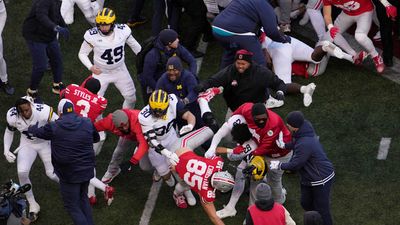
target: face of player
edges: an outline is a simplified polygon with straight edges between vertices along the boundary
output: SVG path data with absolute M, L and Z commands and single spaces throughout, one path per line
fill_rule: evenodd
M 179 39 L 177 38 L 175 41 L 168 45 L 170 48 L 176 49 L 177 48 L 179 43 Z
M 108 34 L 109 33 L 111 28 L 111 24 L 105 25 L 101 24 L 103 25 L 99 25 L 99 27 L 100 31 L 104 34 Z
M 125 124 L 121 124 L 118 128 L 117 126 L 118 130 L 119 130 L 123 133 L 125 134 L 129 134 L 130 130 L 129 122 Z
M 177 81 L 175 80 L 179 79 L 180 75 L 181 72 L 179 70 L 175 69 L 168 69 L 167 74 L 168 72 L 168 79 L 171 81 Z
M 299 128 L 295 128 L 291 126 L 288 124 L 286 124 L 288 129 L 289 129 L 289 131 L 293 133 L 297 131 L 298 129 Z
M 267 114 L 260 114 L 262 115 L 258 115 L 254 116 L 254 121 L 257 126 L 257 127 L 262 128 L 264 128 L 268 119 L 268 118 Z
M 19 106 L 19 111 L 20 115 L 22 115 L 25 119 L 29 119 L 32 115 L 32 111 L 30 102 L 25 104 L 19 105 L 18 108 Z
M 237 70 L 239 73 L 243 73 L 250 67 L 250 63 L 245 60 L 241 60 L 239 59 L 235 61 L 235 65 Z

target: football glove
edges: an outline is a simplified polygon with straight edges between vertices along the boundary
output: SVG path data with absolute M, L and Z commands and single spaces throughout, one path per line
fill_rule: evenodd
M 188 124 L 184 126 L 180 129 L 180 130 L 179 134 L 182 135 L 187 133 L 191 131 L 192 131 L 194 126 L 192 124 Z
M 8 150 L 6 151 L 4 151 L 4 155 L 6 159 L 9 163 L 14 163 L 16 158 L 16 157 L 13 153 Z
M 396 19 L 397 15 L 397 10 L 395 6 L 391 5 L 385 7 L 386 11 L 387 17 L 393 20 L 394 21 Z
M 277 146 L 282 149 L 286 148 L 285 147 L 285 144 L 283 140 L 283 133 L 284 132 L 280 131 L 278 139 L 276 141 Z
M 276 160 L 272 160 L 271 162 L 270 160 L 270 169 L 273 170 L 280 170 L 281 162 Z
M 236 146 L 233 150 L 233 154 L 242 154 L 240 153 L 244 152 L 245 148 L 241 145 Z
M 333 40 L 339 31 L 340 31 L 338 27 L 334 26 L 333 24 L 329 24 L 328 26 L 328 30 L 330 35 Z
M 284 92 L 280 90 L 276 92 L 276 99 L 280 101 L 283 101 L 285 97 L 284 96 Z
M 179 164 L 179 157 L 174 153 L 173 153 L 166 149 L 163 149 L 161 152 L 161 154 L 167 157 L 172 165 L 176 166 L 177 164 L 178 162 Z

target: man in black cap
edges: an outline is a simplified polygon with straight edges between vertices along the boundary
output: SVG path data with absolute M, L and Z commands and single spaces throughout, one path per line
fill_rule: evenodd
M 58 120 L 49 123 L 42 127 L 38 128 L 37 125 L 29 127 L 28 132 L 32 134 L 33 136 L 47 140 L 51 140 L 51 155 L 55 173 L 60 178 L 60 191 L 64 202 L 64 206 L 66 210 L 70 215 L 75 225 L 93 225 L 92 212 L 87 195 L 88 191 L 89 180 L 94 177 L 95 160 L 95 156 L 93 148 L 93 143 L 99 141 L 99 135 L 89 118 L 79 117 L 74 111 L 74 105 L 69 99 L 62 99 L 59 103 L 58 108 L 58 112 L 60 116 Z
M 320 142 L 310 122 L 305 119 L 303 113 L 299 111 L 294 111 L 289 113 L 286 119 L 288 129 L 292 132 L 293 138 L 291 142 L 285 144 L 282 139 L 277 139 L 277 145 L 282 148 L 287 149 L 293 149 L 293 157 L 288 163 L 282 163 L 278 161 L 271 161 L 270 168 L 272 170 L 298 170 L 301 177 L 301 204 L 304 210 L 309 211 L 314 210 L 319 212 L 323 219 L 325 225 L 332 225 L 332 220 L 330 212 L 330 192 L 334 179 L 335 174 L 333 166 L 329 159 L 328 159 Z
M 269 185 L 264 183 L 259 183 L 256 188 L 256 199 L 255 204 L 249 206 L 247 211 L 246 218 L 246 225 L 266 225 L 279 224 L 294 225 L 296 224 L 292 218 L 291 218 L 290 214 L 282 204 L 276 203 L 272 197 L 271 189 Z
M 143 68 L 137 68 L 139 72 L 139 78 L 142 89 L 142 93 L 144 104 L 147 104 L 149 98 L 151 93 L 156 89 L 156 84 L 158 80 L 165 71 L 166 73 L 166 64 L 168 59 L 173 56 L 178 56 L 182 60 L 188 64 L 189 70 L 193 75 L 197 76 L 197 64 L 195 59 L 187 49 L 183 46 L 179 44 L 178 34 L 174 30 L 170 29 L 163 29 L 159 34 L 157 38 L 155 39 L 153 48 L 146 53 L 144 57 L 144 61 Z

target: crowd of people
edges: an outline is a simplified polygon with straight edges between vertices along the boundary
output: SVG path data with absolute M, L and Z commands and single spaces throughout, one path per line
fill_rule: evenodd
M 115 189 L 110 184 L 120 172 L 125 152 L 135 148 L 129 162 L 152 174 L 154 182 L 164 182 L 173 190 L 172 198 L 179 209 L 197 205 L 196 193 L 205 212 L 213 224 L 224 224 L 223 218 L 236 216 L 235 206 L 245 189 L 246 179 L 250 180 L 249 206 L 244 224 L 296 224 L 284 205 L 288 192 L 281 182 L 285 171 L 298 171 L 300 175 L 301 206 L 305 211 L 304 224 L 333 224 L 330 208 L 330 194 L 335 176 L 334 168 L 323 148 L 312 125 L 301 111 L 292 111 L 285 117 L 274 112 L 272 108 L 281 107 L 287 94 L 301 94 L 304 107 L 310 107 L 316 84 L 302 85 L 292 82 L 291 75 L 317 76 L 324 72 L 330 56 L 359 65 L 370 55 L 378 73 L 393 65 L 391 45 L 384 44 L 383 59 L 367 36 L 375 7 L 380 21 L 395 20 L 397 15 L 396 3 L 387 0 L 319 1 L 310 0 L 306 3 L 283 0 L 276 2 L 264 0 L 190 0 L 153 1 L 152 36 L 145 44 L 140 44 L 132 35 L 132 30 L 148 21 L 140 14 L 145 0 L 136 0 L 128 24 L 116 23 L 116 11 L 104 6 L 104 1 L 74 0 L 34 0 L 29 14 L 23 24 L 23 34 L 32 57 L 31 81 L 26 96 L 19 97 L 7 113 L 7 126 L 4 133 L 4 156 L 9 163 L 17 162 L 18 177 L 21 184 L 30 183 L 29 173 L 37 154 L 44 163 L 46 175 L 59 184 L 65 208 L 76 225 L 94 224 L 90 205 L 96 204 L 95 188 L 102 191 L 109 206 L 114 199 Z M 63 82 L 63 62 L 59 38 L 69 38 L 68 26 L 72 26 L 75 2 L 93 28 L 86 31 L 77 57 L 92 75 L 84 80 L 65 86 Z M 198 77 L 196 58 L 208 56 L 196 50 L 201 33 L 204 41 L 217 41 L 223 49 L 219 72 L 203 80 Z M 289 35 L 292 9 L 299 11 L 296 4 L 301 6 L 305 17 L 310 19 L 319 39 L 314 48 Z M 96 178 L 95 159 L 106 140 L 106 132 L 116 134 L 119 138 L 106 172 L 101 179 Z M 56 112 L 41 99 L 39 84 L 48 67 L 52 70 L 54 80 L 51 91 L 61 97 Z M 135 83 L 125 63 L 125 44 L 131 48 L 137 58 L 136 69 L 145 107 L 138 107 Z M 124 98 L 123 106 L 103 118 L 103 113 L 108 104 L 106 90 L 112 82 Z M 225 121 L 217 121 L 208 103 L 218 94 L 222 95 L 228 107 Z M 1 87 L 7 95 L 13 95 L 15 91 L 9 81 L 0 41 L 0 69 Z M 340 34 L 353 24 L 357 24 L 355 39 L 366 49 L 357 53 Z M 41 207 L 30 190 L 25 194 L 29 205 L 29 220 L 36 221 Z M 232 191 L 230 201 L 223 209 L 217 210 L 214 204 L 218 191 L 225 192 Z M 180 19 L 182 11 L 190 17 L 190 28 L 180 40 Z M 224 167 L 224 161 L 239 161 L 234 177 Z M 4 27 L 6 16 L 4 1 L 0 1 L 0 35 Z M 21 132 L 20 145 L 15 151 L 11 150 L 15 130 Z M 381 24 L 382 40 L 388 40 L 388 24 Z M 169 29 L 162 29 L 162 17 L 164 10 L 168 18 Z M 333 20 L 332 6 L 339 7 L 343 11 Z M 219 146 L 222 139 L 236 148 Z M 204 155 L 197 155 L 193 150 L 202 147 Z M 382 6 L 386 9 L 387 19 L 383 14 Z M 88 58 L 93 51 L 93 59 Z

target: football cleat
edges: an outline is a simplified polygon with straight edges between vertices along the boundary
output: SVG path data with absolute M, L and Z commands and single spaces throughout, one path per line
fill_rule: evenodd
M 380 41 L 381 39 L 381 34 L 379 30 L 373 37 L 373 40 L 376 41 Z
M 188 207 L 184 196 L 183 194 L 177 195 L 173 194 L 173 198 L 175 201 L 176 205 L 180 208 L 186 208 Z
M 322 41 L 322 50 L 325 52 L 329 53 L 331 55 L 336 57 L 337 58 L 342 59 L 344 55 L 343 51 L 337 46 L 331 42 L 329 41 Z
M 59 95 L 61 90 L 65 89 L 65 85 L 61 82 L 57 83 L 53 83 L 52 90 L 53 93 Z
M 191 190 L 187 190 L 189 191 L 184 191 L 184 195 L 186 198 L 188 205 L 192 206 L 196 205 L 196 199 L 192 193 Z
M 282 200 L 281 204 L 283 204 L 286 200 L 287 191 L 283 186 L 282 189 Z
M 356 56 L 353 56 L 353 61 L 355 65 L 361 65 L 366 58 L 368 57 L 368 53 L 364 51 L 360 51 Z
M 299 20 L 299 25 L 304 26 L 309 22 L 310 18 L 307 12 L 305 12 L 302 18 L 302 19 Z
M 304 87 L 306 88 L 306 89 L 304 93 L 303 102 L 304 106 L 306 107 L 310 106 L 310 105 L 312 102 L 312 97 L 314 90 L 315 92 L 316 85 L 313 83 L 311 83 Z
M 34 202 L 29 202 L 29 218 L 31 221 L 32 222 L 36 221 L 38 217 L 38 215 L 40 211 L 40 206 L 36 201 Z
M 210 88 L 208 89 L 204 92 L 199 93 L 198 98 L 199 99 L 201 98 L 206 100 L 208 102 L 215 97 L 215 95 L 221 94 L 223 92 L 223 88 L 222 86 L 220 87 L 216 87 Z
M 38 90 L 36 89 L 32 89 L 28 88 L 26 92 L 27 95 L 35 99 L 38 95 Z
M 379 55 L 378 55 L 374 57 L 373 60 L 376 70 L 380 75 L 383 71 L 384 71 L 385 67 L 382 57 Z
M 280 100 L 278 100 L 276 99 L 271 96 L 267 99 L 265 106 L 266 104 L 266 108 L 276 108 L 280 107 L 284 105 L 284 101 Z
M 226 206 L 222 209 L 217 211 L 216 214 L 220 219 L 223 219 L 229 217 L 234 217 L 237 213 L 236 209 L 232 207 Z
M 111 173 L 107 171 L 104 175 L 101 180 L 103 183 L 108 184 L 121 172 L 121 168 L 118 168 L 117 172 L 113 174 L 111 174 Z
M 113 199 L 113 195 L 115 191 L 114 187 L 110 186 L 107 185 L 105 188 L 104 197 L 106 201 L 108 206 L 110 206 L 114 198 Z
M 4 92 L 8 95 L 13 95 L 15 92 L 15 88 L 10 85 L 9 82 L 4 82 L 0 81 L 0 88 L 4 90 Z
M 97 204 L 97 200 L 96 196 L 90 196 L 89 198 L 89 202 L 91 206 L 95 206 L 93 205 Z

